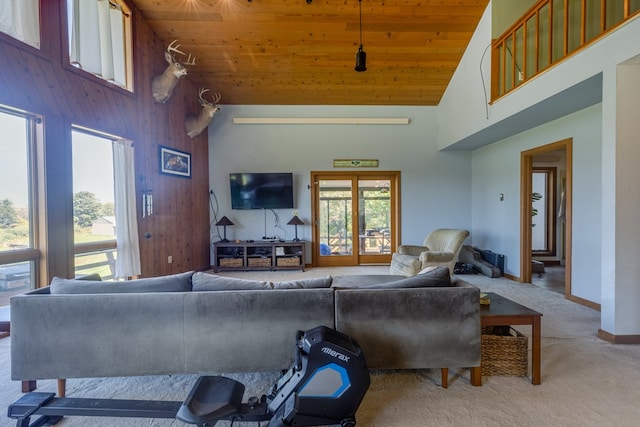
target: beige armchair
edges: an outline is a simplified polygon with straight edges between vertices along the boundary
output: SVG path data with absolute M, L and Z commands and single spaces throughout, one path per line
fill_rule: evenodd
M 423 246 L 411 245 L 400 245 L 396 253 L 393 253 L 390 270 L 391 274 L 410 276 L 414 276 L 423 269 L 430 266 L 447 266 L 451 274 L 453 274 L 453 270 L 459 254 L 465 240 L 470 234 L 468 230 L 452 229 L 436 229 L 427 236 L 424 241 Z

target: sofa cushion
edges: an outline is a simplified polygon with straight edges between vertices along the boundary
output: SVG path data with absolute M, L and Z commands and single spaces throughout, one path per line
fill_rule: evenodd
M 444 266 L 440 266 L 433 270 L 419 275 L 408 277 L 388 275 L 389 278 L 397 278 L 394 280 L 377 280 L 373 279 L 366 282 L 351 282 L 349 286 L 345 286 L 339 281 L 333 287 L 340 288 L 380 289 L 403 288 L 440 287 L 447 287 L 452 286 L 448 267 Z
M 393 282 L 380 284 L 370 287 L 372 288 L 408 288 L 431 287 L 447 287 L 452 286 L 450 273 L 448 267 L 444 266 L 439 266 L 433 270 L 411 277 L 410 277 Z
M 430 272 L 439 267 L 437 266 L 429 266 L 427 267 L 426 267 L 417 273 L 418 275 L 421 274 L 425 274 Z
M 192 280 L 193 284 L 193 291 L 209 291 L 232 290 L 259 290 L 272 289 L 272 284 L 266 281 L 248 280 L 221 276 L 200 272 L 196 272 L 193 276 Z
M 413 276 L 417 274 L 422 268 L 422 264 L 419 258 L 414 256 L 397 253 L 393 253 L 390 268 L 390 274 L 395 275 L 409 276 Z
M 50 289 L 51 294 L 88 294 L 111 293 L 131 293 L 154 292 L 184 292 L 191 291 L 192 287 L 192 280 L 193 271 L 183 273 L 165 276 L 147 278 L 116 282 L 112 281 L 100 281 L 69 279 L 54 277 L 51 283 Z
M 273 285 L 274 289 L 299 289 L 322 288 L 327 288 L 331 287 L 333 279 L 332 276 L 328 276 L 324 277 L 312 278 L 278 282 L 274 282 Z
M 402 275 L 391 275 L 381 274 L 379 275 L 351 275 L 337 276 L 333 278 L 332 288 L 344 289 L 355 288 L 365 288 L 377 284 L 397 281 L 406 278 Z

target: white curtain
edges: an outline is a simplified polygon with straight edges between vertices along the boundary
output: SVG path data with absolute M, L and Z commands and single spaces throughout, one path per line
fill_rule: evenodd
M 113 142 L 115 194 L 116 238 L 117 243 L 116 278 L 125 278 L 141 274 L 136 207 L 135 180 L 134 157 L 134 150 L 132 140 L 120 139 Z
M 36 48 L 40 48 L 40 35 L 39 26 L 40 22 L 39 15 L 39 0 L 0 0 L 0 31 L 5 33 Z
M 79 66 L 84 70 L 125 87 L 126 81 L 124 47 L 125 40 L 123 14 L 120 6 L 111 4 L 108 0 L 67 0 L 67 11 L 69 26 L 68 30 L 70 44 L 69 48 L 70 62 Z

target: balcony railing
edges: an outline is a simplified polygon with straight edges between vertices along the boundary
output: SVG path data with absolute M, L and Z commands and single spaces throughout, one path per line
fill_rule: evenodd
M 492 101 L 508 93 L 553 65 L 586 46 L 640 13 L 640 0 L 540 0 L 501 36 L 492 42 Z
M 102 280 L 113 280 L 115 276 L 115 261 L 117 254 L 116 243 L 115 239 L 110 241 L 80 243 L 75 245 L 75 276 L 81 276 L 96 273 L 100 274 Z

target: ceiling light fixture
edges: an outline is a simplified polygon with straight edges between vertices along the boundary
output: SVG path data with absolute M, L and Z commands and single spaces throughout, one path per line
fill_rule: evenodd
M 366 53 L 363 49 L 362 36 L 362 5 L 361 7 L 362 0 L 358 0 L 359 2 L 360 29 L 360 43 L 359 48 L 356 54 L 356 60 L 355 71 L 362 72 L 366 71 Z

